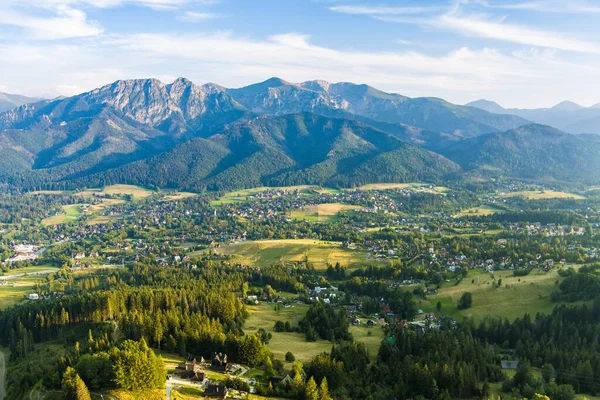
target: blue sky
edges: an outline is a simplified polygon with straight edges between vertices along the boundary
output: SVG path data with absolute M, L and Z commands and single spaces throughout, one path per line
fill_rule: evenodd
M 460 104 L 480 98 L 495 100 L 505 107 L 546 107 L 568 99 L 587 106 L 600 102 L 600 0 L 445 0 L 430 1 L 312 0 L 0 0 L 0 91 L 39 96 L 73 95 L 121 79 L 153 77 L 169 82 L 182 75 L 197 83 L 215 82 L 228 87 L 238 87 L 276 76 L 295 82 L 314 79 L 367 83 L 383 90 L 411 96 L 436 96 Z

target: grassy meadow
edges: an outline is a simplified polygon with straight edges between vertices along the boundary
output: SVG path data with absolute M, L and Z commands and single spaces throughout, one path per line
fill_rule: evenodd
M 218 206 L 226 204 L 236 203 L 245 201 L 249 199 L 250 197 L 262 192 L 269 190 L 281 190 L 286 191 L 301 190 L 299 191 L 318 190 L 324 190 L 315 186 L 307 185 L 297 185 L 299 186 L 275 187 L 260 187 L 240 190 L 228 192 L 223 195 L 219 198 L 210 202 L 214 206 Z
M 482 206 L 466 209 L 455 215 L 455 217 L 476 216 L 486 216 L 502 212 L 504 211 L 500 209 L 491 205 L 482 205 Z
M 339 216 L 340 212 L 355 210 L 359 208 L 358 206 L 339 204 L 341 203 L 330 203 L 328 204 L 321 204 L 309 206 L 299 209 L 294 209 L 289 212 L 289 215 L 291 219 L 305 220 L 313 222 L 325 222 L 334 220 Z
M 45 278 L 44 274 L 18 276 L 15 275 L 26 274 L 30 274 L 36 272 L 51 270 L 58 270 L 58 268 L 52 265 L 43 265 L 10 270 L 9 272 L 2 276 L 2 280 L 7 283 L 0 286 L 0 310 L 2 310 L 20 303 L 27 301 L 25 298 L 26 295 L 32 293 L 34 287 L 37 283 L 42 282 Z
M 439 301 L 442 305 L 441 314 L 450 315 L 460 321 L 466 316 L 480 321 L 487 316 L 505 317 L 512 320 L 525 314 L 550 313 L 557 304 L 550 301 L 550 295 L 556 288 L 556 281 L 560 282 L 563 278 L 558 275 L 557 268 L 548 272 L 532 271 L 528 276 L 518 277 L 513 276 L 511 271 L 496 271 L 492 280 L 492 275 L 483 270 L 479 269 L 470 271 L 468 275 L 457 285 L 453 282 L 447 282 L 442 285 L 437 294 L 429 295 L 427 299 L 415 299 L 419 308 L 426 312 L 432 312 L 439 314 L 436 306 Z M 472 307 L 465 310 L 457 310 L 456 305 L 464 292 L 472 292 L 473 300 Z M 502 278 L 502 286 L 498 287 L 497 282 Z
M 550 190 L 546 190 L 542 191 L 524 191 L 512 192 L 499 195 L 504 198 L 513 197 L 523 197 L 528 200 L 548 199 L 565 198 L 569 198 L 579 200 L 585 199 L 585 197 L 581 195 L 573 193 L 565 192 Z
M 296 326 L 306 313 L 309 307 L 305 304 L 294 304 L 289 308 L 283 308 L 275 310 L 275 304 L 262 303 L 254 306 L 248 306 L 249 316 L 244 325 L 244 332 L 253 333 L 262 328 L 273 335 L 268 346 L 277 359 L 282 360 L 287 368 L 291 368 L 292 363 L 285 362 L 285 355 L 288 351 L 292 352 L 297 360 L 304 363 L 308 362 L 316 355 L 322 352 L 330 352 L 332 345 L 330 341 L 320 340 L 313 342 L 306 342 L 304 334 L 288 332 L 274 332 L 273 328 L 275 321 L 289 322 L 292 326 Z M 384 336 L 383 331 L 380 327 L 368 328 L 364 326 L 352 326 L 350 331 L 354 337 L 355 341 L 364 343 L 368 350 L 372 361 L 376 357 L 380 343 Z
M 285 239 L 281 240 L 267 240 L 240 242 L 213 249 L 216 253 L 234 255 L 239 262 L 261 266 L 266 266 L 281 263 L 289 263 L 307 261 L 311 263 L 318 269 L 325 269 L 328 263 L 334 265 L 338 262 L 343 265 L 351 267 L 360 263 L 368 262 L 365 251 L 342 248 L 340 242 L 330 242 L 308 239 Z

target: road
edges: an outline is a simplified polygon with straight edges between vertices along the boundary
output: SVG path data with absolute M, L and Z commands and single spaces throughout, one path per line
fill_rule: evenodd
M 22 277 L 26 275 L 30 276 L 31 275 L 40 275 L 52 273 L 58 271 L 55 269 L 51 269 L 53 270 L 46 270 L 31 272 L 15 274 L 12 275 L 0 276 L 0 280 L 8 280 L 17 278 Z

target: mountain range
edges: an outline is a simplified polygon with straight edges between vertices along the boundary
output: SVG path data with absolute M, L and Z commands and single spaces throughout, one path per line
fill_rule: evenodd
M 376 182 L 441 181 L 475 175 L 514 178 L 594 182 L 599 178 L 600 138 L 593 135 L 570 135 L 547 126 L 537 125 L 522 117 L 483 110 L 479 107 L 454 105 L 438 98 L 413 98 L 381 91 L 366 85 L 317 81 L 292 83 L 276 78 L 238 89 L 230 89 L 211 83 L 198 86 L 182 77 L 167 85 L 153 78 L 119 81 L 73 97 L 28 103 L 0 113 L 0 180 L 22 188 L 99 186 L 114 183 L 126 183 L 193 190 L 224 190 L 263 185 L 315 184 L 344 187 Z
M 517 116 L 538 123 L 555 127 L 569 133 L 577 134 L 586 133 L 600 134 L 600 103 L 594 105 L 589 107 L 584 107 L 570 101 L 564 101 L 550 108 L 528 109 L 506 109 L 495 102 L 481 99 L 467 104 L 466 106 L 472 107 L 487 111 L 492 113 L 505 115 L 507 114 Z
M 38 98 L 34 98 L 20 95 L 11 94 L 0 92 L 0 113 L 22 105 L 24 104 L 37 102 L 42 100 Z

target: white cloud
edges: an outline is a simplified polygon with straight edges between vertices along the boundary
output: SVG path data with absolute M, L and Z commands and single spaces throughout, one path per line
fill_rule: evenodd
M 377 6 L 366 6 L 344 5 L 334 6 L 328 8 L 332 11 L 340 13 L 356 15 L 398 15 L 421 14 L 440 10 L 440 7 L 399 7 Z
M 482 97 L 491 98 L 509 106 L 550 105 L 572 95 L 572 87 L 587 87 L 584 96 L 575 100 L 584 104 L 598 102 L 594 95 L 600 92 L 600 72 L 597 68 L 568 63 L 560 59 L 555 51 L 531 49 L 508 53 L 488 48 L 475 50 L 464 47 L 439 56 L 432 56 L 413 51 L 375 52 L 369 51 L 344 51 L 312 44 L 308 36 L 294 33 L 275 35 L 265 40 L 234 36 L 230 31 L 211 34 L 170 35 L 166 34 L 141 34 L 112 37 L 103 36 L 82 40 L 70 45 L 14 44 L 0 44 L 0 62 L 3 72 L 0 83 L 12 92 L 34 95 L 72 94 L 104 85 L 118 79 L 153 77 L 170 80 L 177 76 L 184 76 L 198 83 L 212 81 L 228 87 L 237 87 L 276 76 L 292 81 L 319 79 L 368 83 L 383 90 L 396 92 L 411 96 L 435 96 L 459 103 Z
M 207 20 L 220 18 L 222 17 L 220 14 L 203 12 L 198 12 L 186 11 L 179 19 L 185 22 L 198 22 Z
M 596 13 L 600 13 L 600 6 L 591 3 L 587 1 L 567 0 L 545 0 L 543 1 L 530 1 L 513 3 L 493 4 L 487 4 L 487 7 L 511 10 L 524 10 L 549 13 L 568 13 L 575 14 Z
M 40 40 L 50 40 L 93 36 L 101 34 L 103 30 L 97 22 L 88 20 L 85 12 L 66 5 L 57 5 L 54 10 L 43 15 L 33 15 L 10 8 L 0 8 L 0 24 L 16 26 L 26 30 L 30 38 Z
M 84 6 L 88 6 L 100 8 L 106 8 L 122 6 L 128 4 L 136 5 L 158 9 L 175 9 L 192 5 L 204 5 L 206 6 L 218 4 L 221 0 L 5 0 L 6 2 L 21 5 L 25 4 L 36 7 L 54 7 L 60 5 L 67 5 L 80 7 Z
M 454 32 L 467 36 L 497 40 L 531 46 L 536 46 L 574 52 L 600 54 L 600 42 L 579 39 L 560 32 L 555 32 L 506 22 L 506 17 L 494 18 L 486 14 L 465 13 L 461 7 L 471 5 L 487 8 L 518 8 L 550 11 L 554 6 L 564 10 L 578 11 L 589 10 L 593 13 L 596 8 L 600 11 L 600 7 L 591 6 L 586 3 L 570 3 L 566 1 L 560 3 L 552 1 L 544 2 L 513 3 L 498 5 L 490 5 L 486 0 L 457 0 L 452 8 L 440 14 L 435 7 L 396 8 L 392 7 L 348 6 L 329 7 L 333 11 L 364 15 L 383 21 L 407 24 L 415 24 Z
M 501 20 L 495 21 L 485 17 L 477 16 L 465 16 L 455 13 L 449 13 L 424 22 L 437 27 L 454 31 L 467 35 L 498 40 L 527 45 L 543 47 L 575 52 L 600 54 L 600 43 L 570 38 L 566 35 L 561 33 L 535 29 L 520 25 L 505 23 Z

